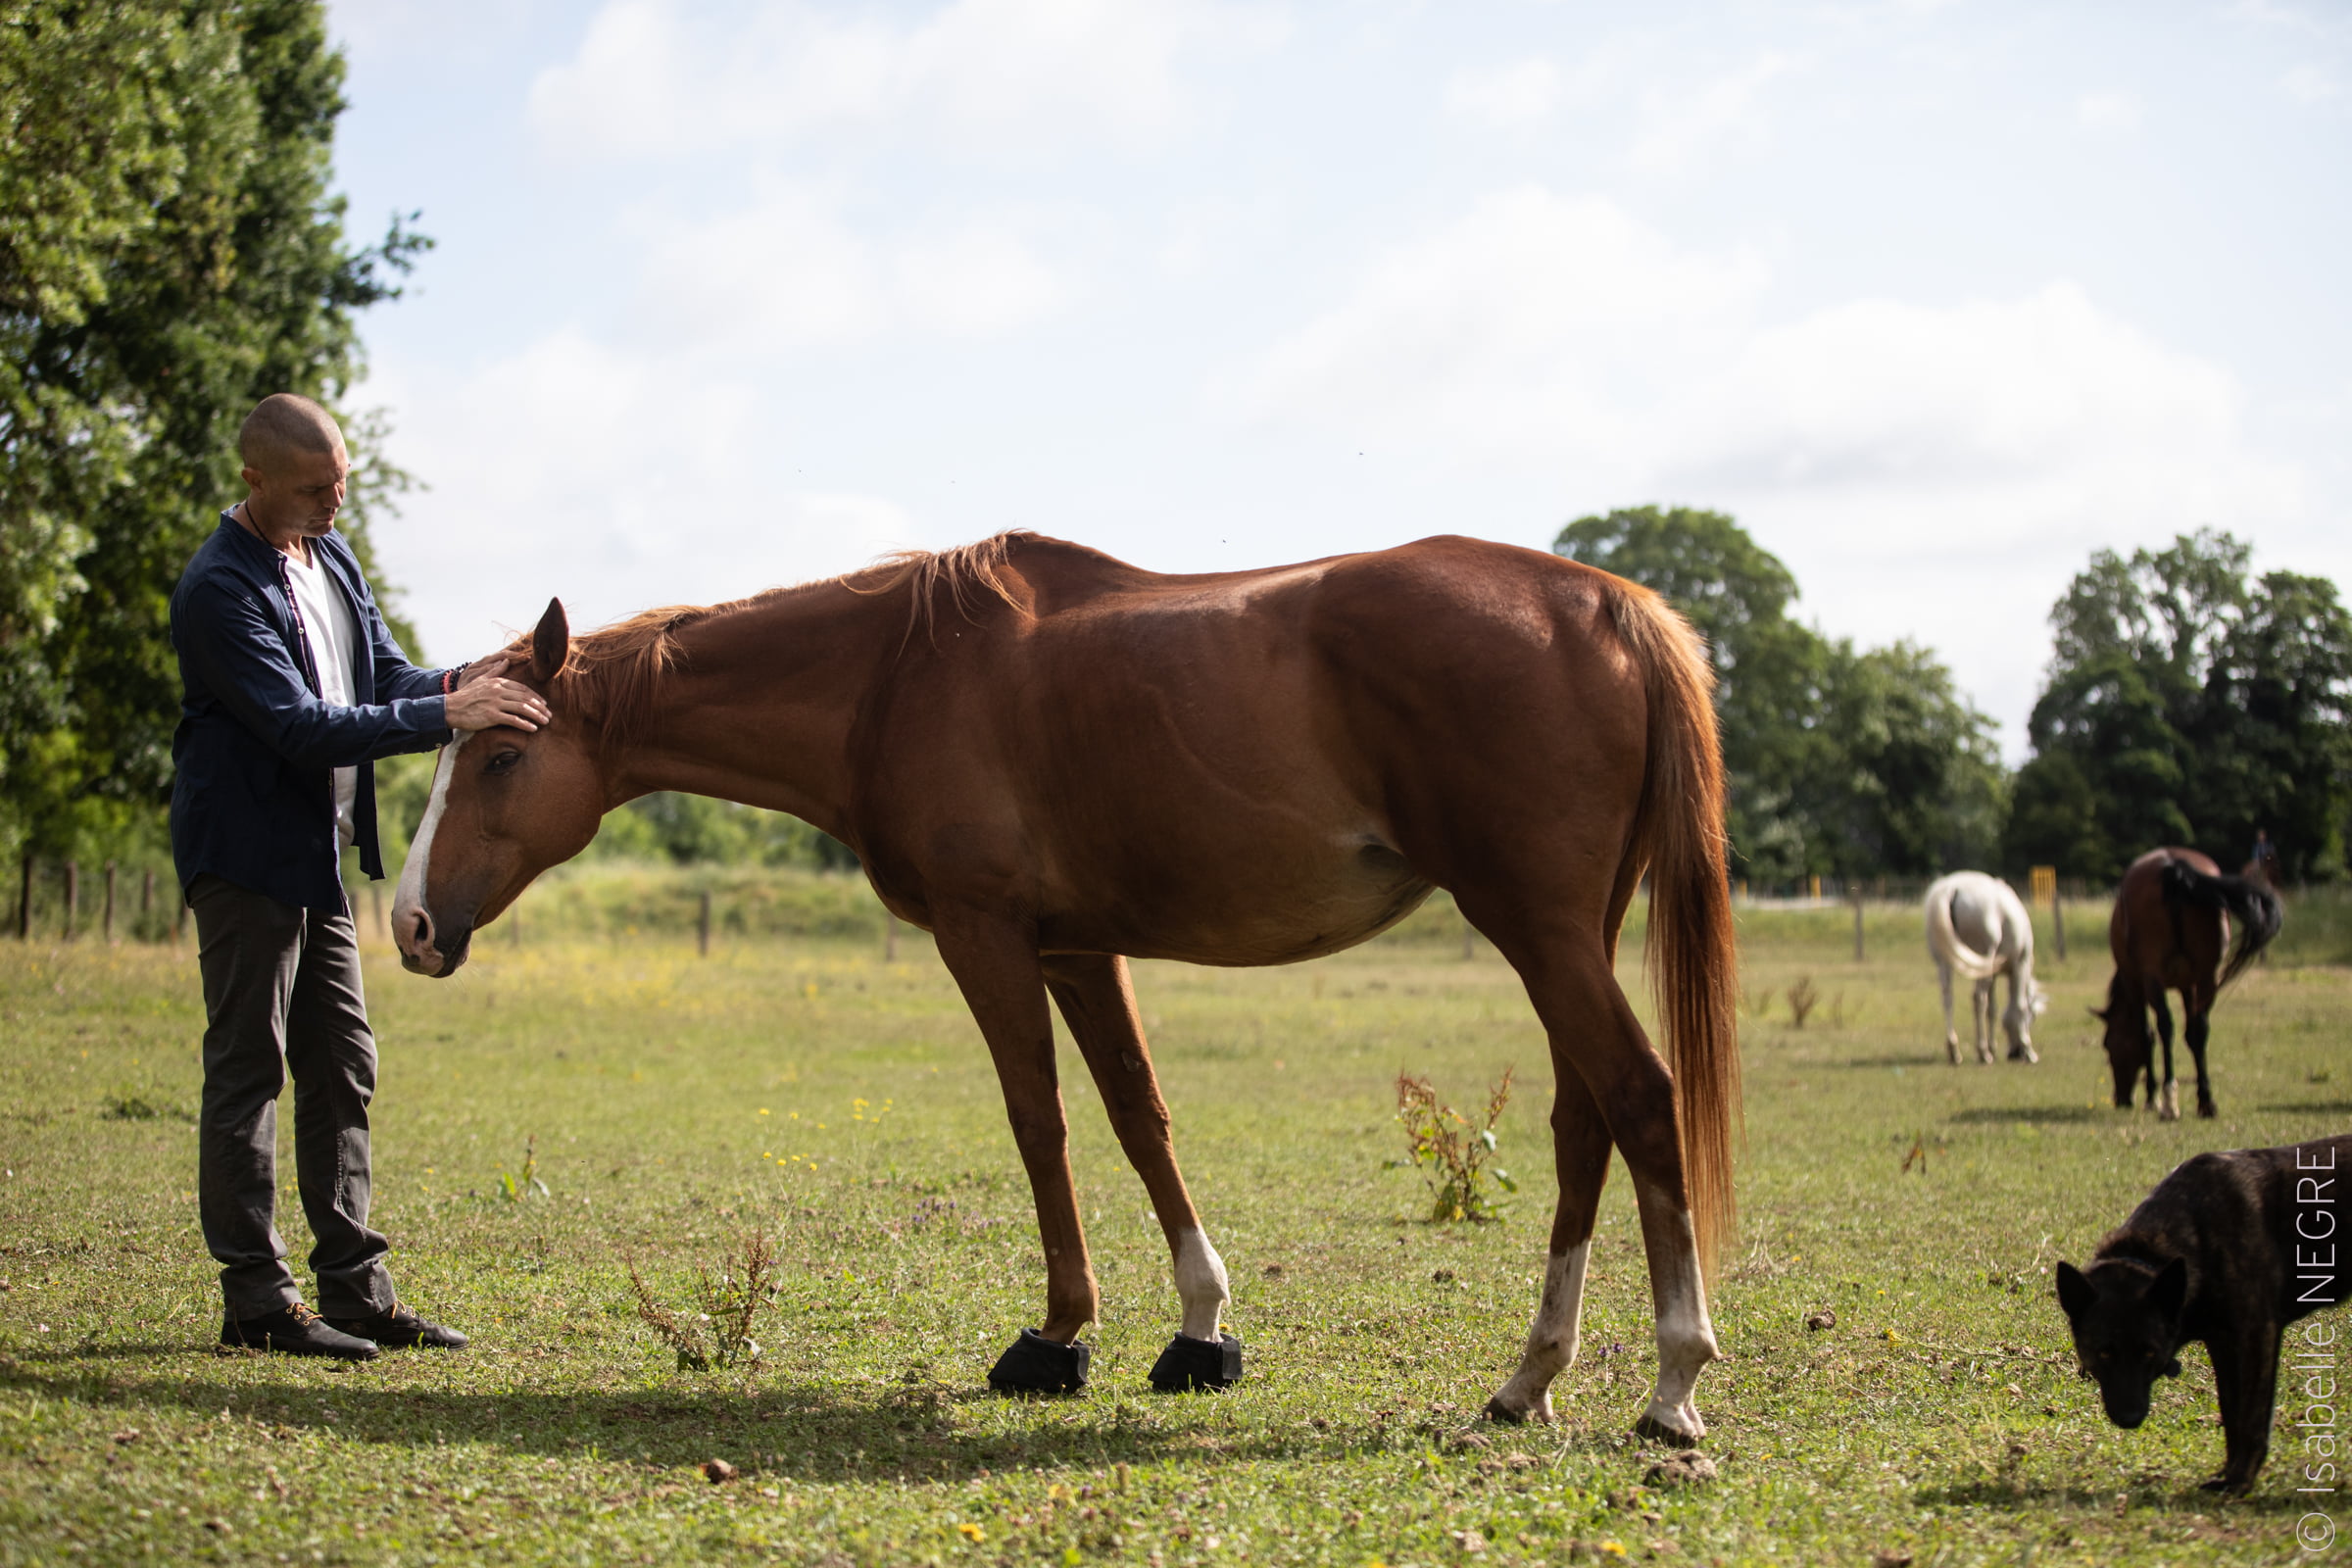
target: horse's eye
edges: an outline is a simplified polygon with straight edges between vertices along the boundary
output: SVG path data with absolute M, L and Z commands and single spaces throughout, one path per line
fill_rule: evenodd
M 484 771 L 489 774 L 500 774 L 510 771 L 521 759 L 520 751 L 508 749 L 497 754 L 485 764 Z

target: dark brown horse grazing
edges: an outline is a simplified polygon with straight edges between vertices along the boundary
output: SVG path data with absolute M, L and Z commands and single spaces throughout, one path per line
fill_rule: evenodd
M 1225 1350 L 1225 1377 L 1238 1375 L 1238 1349 L 1220 1337 L 1227 1277 L 1186 1192 L 1122 956 L 1252 966 L 1312 958 L 1365 941 L 1444 886 L 1518 971 L 1550 1040 L 1559 1197 L 1541 1304 L 1517 1370 L 1488 1406 L 1497 1420 L 1548 1417 L 1550 1382 L 1574 1358 L 1587 1253 L 1612 1143 L 1633 1172 L 1651 1278 L 1661 1363 L 1643 1428 L 1685 1444 L 1704 1434 L 1692 1388 L 1715 1349 L 1701 1268 L 1732 1217 L 1731 1142 L 1740 1101 L 1721 776 L 1706 664 L 1688 625 L 1648 590 L 1550 556 L 1458 537 L 1253 572 L 1163 577 L 1072 544 L 1017 533 L 710 609 L 662 610 L 574 640 L 557 603 L 517 651 L 557 717 L 546 730 L 463 736 L 444 752 L 402 879 L 393 921 L 408 968 L 443 976 L 538 872 L 584 848 L 606 810 L 651 790 L 688 791 L 795 813 L 852 846 L 890 909 L 931 931 L 992 1052 L 1037 1208 L 1048 1272 L 1046 1314 L 991 1376 L 1000 1387 L 1076 1387 L 1084 1372 L 1073 1344 L 1099 1305 L 1070 1172 L 1047 1001 L 1060 1008 L 1167 1236 L 1184 1314 L 1172 1356 Z M 1654 1051 L 1613 976 L 1618 930 L 1645 871 L 1652 890 L 1648 950 L 1668 1053 Z
M 2165 990 L 2180 992 L 2186 1016 L 2185 1041 L 2196 1065 L 2199 1116 L 2216 1116 L 2207 1068 L 2208 1016 L 2218 995 L 2278 934 L 2283 917 L 2280 903 L 2268 887 L 2243 877 L 2220 876 L 2216 862 L 2192 849 L 2165 848 L 2146 853 L 2128 868 L 2118 890 L 2111 919 L 2111 947 L 2116 965 L 2106 1008 L 2093 1011 L 2103 1021 L 2117 1107 L 2130 1108 L 2136 1080 L 2145 1075 L 2147 1101 L 2165 1121 L 2180 1118 L 2173 1054 L 2173 1023 Z M 2163 1050 L 2162 1078 L 2159 1084 L 2147 1018 L 2152 1008 Z M 2232 947 L 2230 920 L 2238 922 Z

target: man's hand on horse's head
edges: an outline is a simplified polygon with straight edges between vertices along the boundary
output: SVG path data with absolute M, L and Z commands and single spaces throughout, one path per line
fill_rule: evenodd
M 502 654 L 494 669 L 469 668 L 463 683 L 446 699 L 445 717 L 452 730 L 474 731 L 511 726 L 528 732 L 552 721 L 552 713 L 540 696 L 530 688 L 504 678 L 495 671 L 506 667 Z

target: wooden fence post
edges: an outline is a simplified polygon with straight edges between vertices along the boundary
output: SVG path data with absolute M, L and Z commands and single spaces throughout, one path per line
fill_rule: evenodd
M 706 888 L 700 893 L 698 920 L 698 955 L 704 956 L 708 956 L 710 948 L 711 917 L 711 893 Z
M 34 858 L 28 852 L 22 858 L 21 902 L 18 922 L 18 935 L 21 942 L 28 942 L 30 937 L 34 871 Z
M 143 925 L 146 919 L 152 912 L 155 879 L 153 866 L 143 868 L 139 911 Z
M 104 900 L 102 923 L 102 940 L 109 945 L 113 945 L 117 895 L 117 862 L 109 858 L 104 867 Z
M 1853 959 L 1858 963 L 1865 962 L 1864 902 L 1861 886 L 1858 880 L 1851 884 L 1853 891 Z
M 2067 938 L 2062 898 L 2053 890 L 2052 908 L 2056 956 L 2062 961 L 2067 958 Z
M 76 861 L 70 859 L 65 862 L 63 871 L 64 905 L 62 918 L 62 933 L 65 940 L 71 941 L 74 938 L 78 894 L 78 867 Z

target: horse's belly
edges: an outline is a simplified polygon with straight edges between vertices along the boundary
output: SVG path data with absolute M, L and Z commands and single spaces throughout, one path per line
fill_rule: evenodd
M 1353 947 L 1400 920 L 1427 899 L 1433 885 L 1413 872 L 1401 857 L 1380 844 L 1363 844 L 1339 854 L 1288 855 L 1264 850 L 1245 859 L 1172 860 L 1107 907 L 1049 909 L 1040 919 L 1040 944 L 1046 951 L 1102 952 L 1223 966 L 1255 966 L 1303 960 Z

